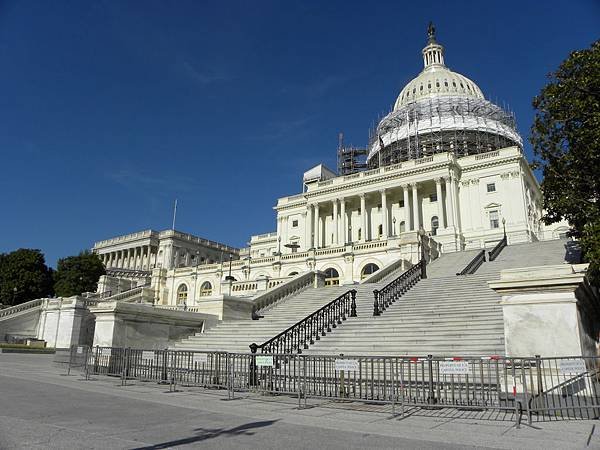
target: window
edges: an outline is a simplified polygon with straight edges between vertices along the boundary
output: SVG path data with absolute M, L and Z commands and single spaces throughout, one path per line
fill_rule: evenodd
M 296 253 L 298 249 L 299 246 L 297 241 L 293 241 L 291 242 L 292 246 L 292 249 L 291 247 L 292 253 Z
M 431 219 L 431 227 L 432 235 L 437 235 L 437 230 L 439 227 L 439 220 L 437 216 L 433 216 Z
M 363 268 L 363 269 L 361 273 L 361 279 L 363 279 L 379 270 L 379 268 L 376 264 L 370 263 Z
M 324 271 L 325 273 L 325 285 L 328 286 L 339 285 L 339 275 L 338 271 L 334 268 L 329 268 Z
M 212 293 L 212 286 L 210 282 L 206 281 L 200 286 L 200 291 L 199 296 L 202 297 L 210 296 Z
M 292 223 L 292 227 L 297 227 L 298 225 L 298 220 L 293 220 Z
M 383 227 L 381 223 L 379 226 L 378 224 L 378 234 L 380 238 L 383 234 Z
M 290 275 L 287 276 L 293 276 L 298 275 L 298 272 L 296 271 L 294 271 L 288 274 Z
M 496 188 L 495 183 L 488 183 L 487 186 L 487 193 L 496 192 Z
M 360 227 L 358 230 L 358 240 L 361 240 L 362 238 L 362 230 Z
M 186 302 L 188 294 L 188 288 L 186 284 L 182 284 L 178 287 L 177 292 L 177 304 L 181 304 Z
M 405 221 L 401 221 L 399 227 L 399 231 L 400 233 L 404 233 L 406 230 L 406 223 Z
M 437 202 L 438 198 L 437 200 L 437 193 L 434 193 L 429 195 L 430 202 Z
M 399 207 L 402 208 L 405 206 L 404 200 L 400 200 L 399 203 Z
M 494 229 L 499 228 L 499 215 L 498 210 L 493 210 L 489 212 L 490 226 L 490 228 Z

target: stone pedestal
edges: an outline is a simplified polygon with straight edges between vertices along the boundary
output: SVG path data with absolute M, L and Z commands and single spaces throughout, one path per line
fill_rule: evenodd
M 194 310 L 200 313 L 213 315 L 220 320 L 245 319 L 251 319 L 253 304 L 252 298 L 243 298 L 226 295 L 215 295 L 217 296 L 204 297 L 195 304 Z
M 96 317 L 93 345 L 150 349 L 164 349 L 184 338 L 215 324 L 217 320 L 216 316 L 186 311 L 157 308 L 144 304 L 134 304 L 118 302 L 106 302 L 90 308 L 91 313 Z
M 48 347 L 63 348 L 69 348 L 73 345 L 86 344 L 88 345 L 92 343 L 93 323 L 93 316 L 90 315 L 84 298 L 75 295 L 74 297 L 51 299 L 46 300 L 41 311 L 37 338 L 46 341 Z
M 600 320 L 598 297 L 588 284 L 585 276 L 586 264 L 535 267 L 502 271 L 500 280 L 489 282 L 489 286 L 503 296 L 501 302 L 504 320 L 506 356 L 517 357 L 539 355 L 543 357 L 566 356 L 595 356 Z

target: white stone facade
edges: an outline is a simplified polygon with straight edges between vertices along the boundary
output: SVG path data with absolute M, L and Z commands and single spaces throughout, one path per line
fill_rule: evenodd
M 152 280 L 156 303 L 166 305 L 186 304 L 191 307 L 213 296 L 251 296 L 280 284 L 296 274 L 316 270 L 325 272 L 327 284 L 351 284 L 359 282 L 375 270 L 401 260 L 414 263 L 420 258 L 419 244 L 423 240 L 429 258 L 440 252 L 452 252 L 493 246 L 506 234 L 510 243 L 556 238 L 564 227 L 547 228 L 542 225 L 542 199 L 539 185 L 526 160 L 512 115 L 486 100 L 475 83 L 445 67 L 443 48 L 431 34 L 423 53 L 425 69 L 400 92 L 393 111 L 381 121 L 368 146 L 368 170 L 339 176 L 321 164 L 304 173 L 303 192 L 278 199 L 275 208 L 277 218 L 275 231 L 250 237 L 249 248 L 239 251 L 219 244 L 207 245 L 174 231 L 157 233 L 149 231 L 97 243 L 94 248 L 109 267 L 125 259 L 128 268 L 153 269 Z M 200 250 L 200 259 L 189 259 Z

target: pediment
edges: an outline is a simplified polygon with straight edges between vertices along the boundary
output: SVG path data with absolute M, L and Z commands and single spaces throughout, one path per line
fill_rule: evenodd
M 501 204 L 496 203 L 492 202 L 494 203 L 490 203 L 483 208 L 486 209 L 490 209 L 497 208 L 501 207 Z

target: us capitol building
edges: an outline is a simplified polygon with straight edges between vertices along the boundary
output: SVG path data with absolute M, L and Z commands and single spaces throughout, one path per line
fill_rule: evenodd
M 251 297 L 273 288 L 295 276 L 314 270 L 324 272 L 326 285 L 354 284 L 384 268 L 417 262 L 423 252 L 430 258 L 439 254 L 494 246 L 506 232 L 509 244 L 557 238 L 567 228 L 561 226 L 545 227 L 542 222 L 542 197 L 539 185 L 523 153 L 522 140 L 517 131 L 514 116 L 486 99 L 478 86 L 468 78 L 449 69 L 445 63 L 444 47 L 436 41 L 434 28 L 430 25 L 427 44 L 422 51 L 424 69 L 400 91 L 392 111 L 372 131 L 366 148 L 346 148 L 340 138 L 337 173 L 320 164 L 303 174 L 304 191 L 278 199 L 275 208 L 277 216 L 276 232 L 251 236 L 249 248 L 239 249 L 174 230 L 143 231 L 98 242 L 92 247 L 107 267 L 107 275 L 100 280 L 98 291 L 110 295 L 138 286 L 152 286 L 155 304 L 193 306 L 217 296 Z

